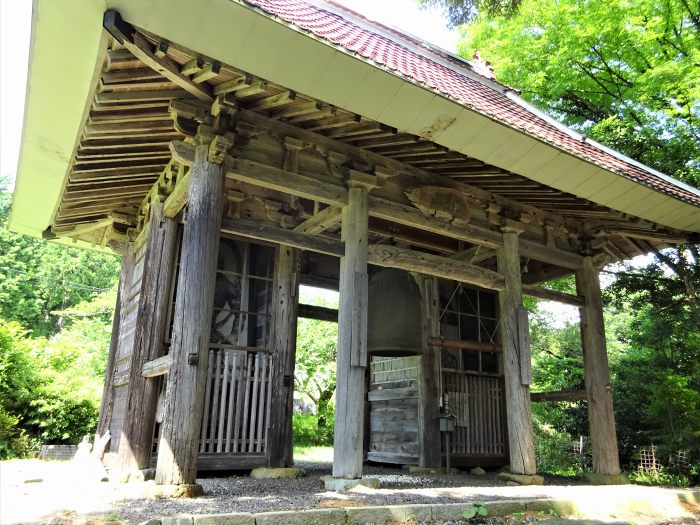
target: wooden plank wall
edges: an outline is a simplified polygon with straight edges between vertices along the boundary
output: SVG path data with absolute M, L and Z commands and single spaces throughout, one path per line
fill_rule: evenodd
M 485 376 L 461 372 L 443 371 L 443 386 L 448 396 L 449 409 L 457 417 L 455 430 L 451 440 L 451 453 L 455 456 L 501 456 L 505 454 L 505 436 L 503 418 L 502 379 L 498 377 Z
M 128 389 L 128 380 L 134 346 L 134 340 L 142 278 L 144 267 L 146 247 L 146 242 L 139 242 L 134 253 L 134 265 L 129 282 L 124 288 L 125 293 L 121 301 L 121 320 L 119 330 L 119 339 L 115 365 L 114 384 L 114 402 L 110 427 L 111 440 L 110 445 L 110 451 L 118 450 L 126 408 Z M 144 231 L 143 236 L 148 234 Z
M 418 432 L 418 370 L 420 358 L 416 356 L 395 358 L 373 357 L 370 364 L 370 391 L 368 395 L 370 406 L 369 444 L 367 455 L 369 460 L 388 463 L 409 464 L 418 464 L 419 443 Z

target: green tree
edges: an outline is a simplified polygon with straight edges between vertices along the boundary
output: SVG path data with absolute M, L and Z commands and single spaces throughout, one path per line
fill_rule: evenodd
M 37 336 L 50 336 L 60 329 L 63 319 L 60 315 L 51 316 L 51 312 L 68 308 L 111 288 L 117 281 L 120 261 L 115 256 L 77 249 L 10 232 L 6 227 L 10 209 L 11 195 L 7 187 L 7 181 L 0 180 L 0 318 L 15 321 L 28 328 Z
M 318 417 L 318 428 L 324 428 L 333 418 L 333 408 L 331 403 L 336 387 L 336 364 L 338 329 L 337 323 L 301 318 L 298 320 L 297 333 L 295 377 L 295 390 L 308 397 L 316 406 Z M 337 300 L 326 298 L 309 290 L 302 290 L 301 299 L 303 303 L 332 308 L 338 308 Z
M 504 16 L 509 17 L 516 13 L 523 0 L 417 0 L 418 4 L 423 8 L 436 8 L 441 10 L 450 27 L 454 27 L 472 21 L 480 14 L 491 16 Z
M 660 3 L 654 0 L 591 0 L 584 2 L 572 0 L 526 0 L 513 18 L 481 16 L 477 22 L 462 28 L 463 38 L 459 46 L 461 55 L 470 56 L 477 49 L 492 62 L 496 76 L 500 81 L 522 90 L 522 95 L 544 110 L 597 140 L 657 169 L 696 185 L 700 179 L 700 66 L 700 5 L 682 0 L 670 0 Z

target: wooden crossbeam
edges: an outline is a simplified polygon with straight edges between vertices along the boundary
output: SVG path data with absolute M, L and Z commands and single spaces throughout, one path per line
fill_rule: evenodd
M 342 218 L 342 209 L 339 207 L 329 206 L 314 215 L 294 228 L 294 231 L 312 234 L 318 234 L 341 222 Z
M 344 206 L 347 202 L 347 189 L 333 182 L 319 179 L 311 176 L 299 174 L 255 161 L 229 156 L 225 160 L 227 177 L 259 186 L 336 206 Z M 502 246 L 502 233 L 472 224 L 455 225 L 423 214 L 412 206 L 398 203 L 381 197 L 369 196 L 369 215 L 375 217 L 475 244 L 479 244 L 496 250 Z M 519 244 L 520 254 L 525 257 L 570 269 L 580 268 L 582 259 L 580 255 L 525 239 L 520 239 Z M 194 158 L 194 146 L 181 141 L 173 141 L 170 146 L 174 156 L 182 164 L 191 165 Z
M 480 245 L 478 245 L 456 253 L 451 256 L 451 258 L 456 260 L 465 261 L 469 263 L 476 264 L 495 257 L 497 254 L 496 250 L 490 249 Z
M 239 219 L 224 219 L 222 225 L 222 233 L 231 234 L 253 239 L 274 243 L 333 256 L 340 257 L 344 254 L 344 247 L 342 241 L 305 233 L 297 232 L 265 224 L 255 220 L 238 218 Z
M 144 362 L 141 372 L 142 377 L 149 378 L 157 377 L 168 373 L 171 362 L 171 358 L 168 354 L 145 363 Z
M 530 398 L 532 402 L 553 401 L 557 402 L 566 401 L 577 401 L 586 399 L 586 394 L 585 389 L 576 389 L 574 390 L 566 390 L 535 393 L 530 393 Z
M 192 81 L 197 84 L 200 84 L 217 76 L 220 72 L 221 68 L 221 64 L 217 62 L 213 62 L 208 64 L 204 67 L 197 73 L 192 76 Z
M 156 56 L 153 47 L 144 36 L 123 20 L 118 12 L 114 10 L 106 10 L 103 19 L 103 25 L 108 32 L 122 44 L 137 58 L 147 66 L 156 71 L 169 80 L 200 100 L 212 103 L 213 99 L 210 86 L 204 84 L 198 84 L 180 72 L 180 67 L 167 56 L 160 57 Z
M 273 96 L 263 98 L 259 100 L 250 103 L 245 107 L 250 110 L 264 110 L 271 109 L 288 104 L 294 101 L 296 97 L 296 92 L 289 90 Z
M 585 299 L 580 296 L 538 287 L 533 285 L 523 284 L 523 294 L 529 296 L 579 307 L 583 307 L 585 304 Z
M 189 76 L 200 72 L 203 68 L 205 63 L 203 58 L 197 57 L 186 63 L 181 67 L 180 72 L 183 76 Z
M 397 268 L 436 276 L 475 285 L 494 290 L 502 290 L 504 285 L 502 276 L 495 272 L 440 256 L 384 245 L 373 244 L 368 246 L 368 261 L 372 264 L 379 266 Z M 344 256 L 344 243 L 339 240 L 288 230 L 249 219 L 224 219 L 221 232 L 263 241 L 286 245 L 292 247 L 338 257 Z

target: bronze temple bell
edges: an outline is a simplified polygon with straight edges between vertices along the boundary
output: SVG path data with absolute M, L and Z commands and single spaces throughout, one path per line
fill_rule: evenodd
M 422 329 L 421 298 L 420 290 L 414 279 L 408 272 L 398 269 L 386 268 L 379 271 L 370 278 L 368 292 L 368 339 L 367 343 L 368 353 L 373 356 L 400 357 L 417 355 L 421 353 L 423 344 Z

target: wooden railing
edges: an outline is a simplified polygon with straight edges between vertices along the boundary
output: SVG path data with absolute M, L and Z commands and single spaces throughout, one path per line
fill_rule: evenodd
M 443 387 L 448 396 L 450 411 L 457 417 L 455 430 L 451 437 L 451 453 L 455 455 L 505 455 L 505 437 L 503 413 L 503 394 L 502 379 L 498 377 L 478 375 L 464 372 L 451 372 L 443 371 Z
M 210 350 L 199 453 L 241 454 L 266 454 L 266 449 L 269 420 L 271 389 L 272 356 L 266 351 L 247 351 L 215 348 Z

